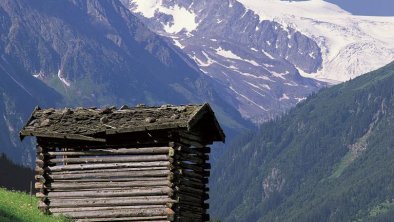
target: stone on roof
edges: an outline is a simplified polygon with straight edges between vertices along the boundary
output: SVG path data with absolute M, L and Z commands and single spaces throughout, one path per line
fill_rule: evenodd
M 185 105 L 179 106 L 167 105 L 163 105 L 159 107 L 148 107 L 141 105 L 134 107 L 129 107 L 125 105 L 118 109 L 115 107 L 110 107 L 99 109 L 94 107 L 88 108 L 83 108 L 79 107 L 74 109 L 67 108 L 63 109 L 41 109 L 38 107 L 34 110 L 26 125 L 20 133 L 21 139 L 27 136 L 63 138 L 72 138 L 80 140 L 105 141 L 106 136 L 117 134 L 170 129 L 182 129 L 193 132 L 197 125 L 204 127 L 197 130 L 210 131 L 212 141 L 224 141 L 225 136 L 215 117 L 213 111 L 207 103 L 202 105 Z M 198 124 L 202 121 L 207 121 L 210 123 Z

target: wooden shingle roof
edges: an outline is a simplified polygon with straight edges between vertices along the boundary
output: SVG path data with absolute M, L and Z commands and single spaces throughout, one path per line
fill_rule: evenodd
M 206 131 L 210 136 L 209 140 L 216 141 L 224 141 L 225 136 L 215 117 L 214 113 L 207 103 L 202 105 L 185 105 L 179 106 L 165 105 L 158 107 L 131 107 L 124 106 L 118 109 L 115 107 L 100 109 L 93 108 L 59 109 L 44 109 L 36 108 L 25 126 L 20 133 L 21 139 L 27 136 L 76 139 L 76 140 L 99 141 L 105 142 L 105 138 L 111 135 L 146 131 L 180 129 L 191 132 Z

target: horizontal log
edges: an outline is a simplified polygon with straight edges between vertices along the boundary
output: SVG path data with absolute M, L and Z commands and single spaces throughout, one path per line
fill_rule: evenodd
M 100 169 L 108 169 L 129 168 L 134 168 L 153 167 L 168 166 L 171 164 L 167 161 L 163 161 L 147 162 L 140 161 L 142 162 L 121 163 L 96 164 L 78 164 L 68 165 L 56 166 L 48 167 L 49 170 L 53 172 L 59 171 L 70 170 L 79 170 Z
M 36 151 L 37 153 L 41 153 L 45 150 L 40 146 L 36 146 Z
M 177 214 L 177 221 L 183 222 L 184 221 L 195 221 L 193 222 L 200 221 L 198 222 L 202 221 L 206 221 L 208 220 L 204 220 L 202 216 L 193 215 L 182 213 L 184 214 L 180 214 L 179 212 L 175 213 Z
M 202 215 L 195 215 L 191 214 L 193 215 L 182 213 L 184 214 L 177 213 L 177 217 L 180 218 L 179 221 L 198 221 L 198 222 L 202 221 L 206 221 L 208 220 L 204 220 Z
M 95 182 L 73 183 L 61 183 L 55 182 L 48 184 L 36 183 L 35 185 L 36 189 L 44 188 L 48 189 L 52 189 L 56 190 L 57 189 L 65 190 L 72 189 L 70 190 L 81 189 L 106 188 L 133 187 L 150 187 L 167 186 L 172 187 L 173 184 L 166 180 L 151 181 L 147 181 L 141 180 L 140 181 L 120 182 Z
M 188 165 L 189 165 L 197 166 L 204 169 L 205 170 L 210 170 L 211 168 L 211 164 L 207 162 L 200 164 L 190 163 L 190 162 L 186 160 L 187 161 L 181 161 L 176 163 L 180 163 L 185 164 L 186 169 Z M 181 164 L 180 166 L 182 166 Z
M 211 165 L 207 163 L 205 164 L 193 164 L 180 161 L 177 161 L 177 162 L 173 164 L 175 165 L 174 168 L 183 169 L 188 169 L 199 172 L 209 171 L 209 170 L 211 167 Z
M 209 214 L 205 214 L 201 216 L 203 217 L 198 218 L 195 218 L 195 216 L 187 215 L 183 214 L 181 215 L 177 215 L 178 221 L 210 221 L 210 217 Z M 192 217 L 194 218 L 191 218 Z
M 204 207 L 206 206 L 205 204 L 207 203 L 193 202 L 181 201 L 183 202 L 179 202 L 175 203 L 173 207 L 175 209 L 174 207 L 179 206 L 185 206 L 198 207 L 202 207 L 206 209 L 209 209 Z M 208 204 L 207 204 L 208 206 L 210 205 Z
M 133 156 L 121 156 L 101 157 L 97 157 L 75 158 L 64 158 L 52 159 L 48 162 L 51 163 L 65 163 L 69 164 L 76 163 L 109 163 L 130 162 L 139 162 L 160 161 L 168 161 L 170 156 L 166 155 L 135 155 Z
M 44 193 L 48 190 L 45 188 L 44 187 L 44 186 L 42 182 L 37 182 L 36 181 L 35 186 L 34 188 L 36 193 L 40 192 Z
M 62 156 L 90 156 L 111 155 L 132 154 L 168 154 L 169 152 L 170 147 L 150 147 L 148 148 L 131 148 L 109 149 L 98 149 L 90 150 L 68 151 L 52 151 L 47 153 L 47 155 L 51 157 Z
M 207 142 L 204 142 L 204 137 L 200 135 L 193 134 L 188 132 L 189 133 L 184 132 L 180 132 L 179 135 L 180 136 L 187 139 L 198 142 L 205 143 Z
M 175 220 L 179 222 L 186 221 L 208 221 L 210 220 L 206 220 L 202 218 L 193 218 L 187 217 L 183 215 L 181 216 L 177 214 L 177 219 Z
M 64 208 L 69 207 L 88 207 L 111 206 L 119 206 L 142 205 L 160 205 L 170 203 L 174 203 L 174 200 L 164 196 L 162 197 L 154 197 L 150 198 L 146 197 L 141 198 L 137 197 L 131 198 L 98 198 L 76 199 L 50 199 L 49 207 L 60 207 Z M 47 204 L 40 202 L 40 206 L 46 206 Z
M 61 171 L 57 171 L 53 172 L 48 170 L 48 171 L 45 172 L 50 175 L 54 175 L 73 174 L 78 174 L 95 173 L 114 172 L 120 172 L 139 171 L 143 171 L 162 170 L 166 170 L 170 169 L 170 166 L 166 166 L 162 167 L 161 166 L 159 167 L 154 167 L 134 168 L 129 168 L 109 169 L 97 169 L 87 170 L 83 170 Z
M 179 142 L 183 145 L 188 145 L 193 146 L 197 148 L 202 148 L 206 146 L 208 144 L 203 144 L 200 142 L 191 140 L 184 137 L 180 137 L 179 140 Z
M 186 211 L 194 211 L 202 214 L 206 213 L 207 210 L 203 208 L 200 206 L 191 206 L 185 205 L 179 206 L 181 205 L 177 205 L 172 208 L 175 211 L 173 212 Z
M 45 176 L 45 178 L 48 178 L 53 180 L 62 179 L 73 179 L 94 178 L 101 178 L 122 177 L 166 177 L 170 174 L 170 170 L 166 169 L 167 170 L 159 170 L 137 171 L 115 172 L 92 173 L 84 173 L 80 174 L 80 173 L 58 174 L 50 174 Z
M 118 190 L 102 190 L 104 189 L 89 191 L 81 191 L 59 192 L 50 192 L 46 195 L 41 193 L 37 193 L 36 196 L 40 197 L 55 198 L 64 198 L 87 197 L 122 197 L 145 196 L 167 195 L 171 195 L 173 191 L 171 188 L 164 186 L 166 187 L 139 188 L 129 189 L 129 188 Z
M 177 170 L 173 172 L 175 172 L 175 173 L 185 177 L 186 178 L 191 178 L 202 179 L 209 176 L 210 172 L 209 171 L 201 172 L 197 172 L 186 170 Z
M 186 161 L 191 162 L 195 164 L 205 164 L 209 157 L 208 155 L 203 156 L 199 156 L 183 153 L 178 153 L 180 152 L 176 153 L 175 158 L 178 161 Z
M 202 217 L 205 213 L 206 212 L 199 211 L 195 211 L 190 209 L 184 208 L 183 209 L 178 211 L 178 214 L 181 215 L 187 215 L 191 216 L 195 218 L 202 218 Z
M 40 160 L 44 160 L 44 154 L 40 153 L 39 152 L 36 156 L 37 159 Z
M 191 202 L 183 200 L 181 201 L 183 202 L 178 202 L 173 205 L 173 207 L 180 206 L 188 207 L 186 206 L 195 207 L 201 207 L 205 209 L 209 209 L 209 204 L 204 202 L 205 203 L 199 202 Z
M 38 166 L 37 167 L 36 165 L 35 170 L 36 175 L 43 175 L 44 173 L 44 169 Z
M 180 185 L 176 185 L 175 188 L 175 190 L 180 191 L 193 193 L 201 195 L 206 193 L 209 192 L 209 188 L 208 187 L 200 188 L 193 188 L 188 186 Z
M 185 180 L 201 184 L 208 184 L 208 180 L 209 181 L 207 177 L 201 178 L 203 179 L 199 178 L 187 177 L 188 176 L 181 174 L 178 173 L 174 174 L 173 182 L 174 181 Z
M 44 183 L 48 180 L 46 179 L 45 178 L 43 175 L 35 175 L 35 179 L 37 183 L 38 182 Z
M 198 198 L 196 199 L 202 200 L 204 201 L 209 199 L 209 194 L 207 193 L 197 193 L 185 191 L 176 191 L 173 196 L 181 196 L 181 195 L 193 198 Z
M 203 202 L 209 198 L 202 197 L 200 198 L 190 196 L 190 195 L 185 194 L 181 194 L 177 193 L 179 194 L 175 194 L 175 198 L 174 199 L 178 202 L 182 202 L 184 201 L 198 203 L 205 203 Z
M 48 182 L 67 183 L 73 183 L 92 182 L 122 182 L 141 181 L 163 181 L 164 178 L 162 177 L 130 177 L 128 178 L 109 178 L 111 179 L 105 178 L 99 178 L 83 179 L 63 180 L 57 179 L 59 180 L 54 181 L 52 180 L 48 180 Z M 168 177 L 164 179 L 170 182 L 170 179 Z
M 176 185 L 184 185 L 188 187 L 195 188 L 199 189 L 206 188 L 207 184 L 205 183 L 192 181 L 185 179 L 179 179 L 175 181 L 172 182 Z
M 192 148 L 184 146 L 179 146 L 174 149 L 178 152 L 181 152 L 189 154 L 192 154 L 200 156 L 206 155 L 210 153 L 210 149 L 209 147 L 197 148 Z
M 173 168 L 175 169 L 188 170 L 192 170 L 198 172 L 204 172 L 205 170 L 204 168 L 194 164 L 190 164 L 181 162 L 178 162 L 174 165 L 177 165 Z
M 113 218 L 115 217 L 107 218 L 96 218 L 82 219 L 78 219 L 74 221 L 76 222 L 111 222 L 115 221 L 128 222 L 132 222 L 136 221 L 141 222 L 170 222 L 167 216 L 149 216 L 145 217 L 125 217 Z
M 90 218 L 111 217 L 134 217 L 139 216 L 137 217 L 150 216 L 166 216 L 173 215 L 174 213 L 171 209 L 167 208 L 153 208 L 149 209 L 138 209 L 116 210 L 105 210 L 97 211 L 75 212 L 68 212 L 63 214 L 74 219 Z M 60 215 L 59 213 L 55 213 L 54 215 Z
M 205 214 L 207 209 L 206 209 L 201 206 L 198 207 L 194 206 L 182 205 L 178 205 L 173 208 L 173 209 L 176 213 L 178 211 L 182 211 L 184 210 L 198 212 L 204 214 Z
M 177 216 L 184 217 L 186 216 L 187 217 L 195 219 L 191 221 L 203 221 L 203 218 L 206 213 L 200 212 L 189 211 L 184 209 L 183 210 L 176 212 Z
M 161 204 L 163 205 L 151 205 L 131 206 L 116 206 L 96 207 L 81 207 L 71 208 L 73 207 L 68 208 L 64 208 L 50 207 L 49 210 L 52 213 L 74 212 L 92 211 L 107 210 L 114 210 L 133 209 L 138 209 L 157 208 L 167 208 L 166 204 Z
M 35 165 L 42 168 L 44 165 L 44 161 L 42 160 L 36 159 L 35 163 L 37 164 Z

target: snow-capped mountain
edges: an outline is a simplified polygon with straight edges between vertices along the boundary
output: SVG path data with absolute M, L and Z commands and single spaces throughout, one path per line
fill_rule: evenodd
M 304 99 L 309 94 L 322 86 L 321 82 L 311 79 L 302 77 L 299 72 L 313 73 L 318 71 L 322 64 L 322 56 L 319 47 L 314 40 L 289 27 L 285 27 L 278 23 L 260 19 L 258 15 L 235 0 L 204 0 L 198 1 L 186 0 L 123 0 L 123 2 L 132 12 L 140 17 L 150 29 L 161 35 L 169 37 L 171 42 L 194 60 L 200 70 L 212 78 L 226 90 L 221 91 L 222 97 L 235 106 L 244 116 L 257 122 L 263 121 L 271 118 Z
M 122 0 L 125 5 L 145 22 L 150 29 L 161 35 L 169 37 L 172 43 L 194 60 L 200 70 L 211 77 L 228 90 L 221 95 L 230 102 L 246 117 L 258 122 L 269 119 L 302 100 L 310 93 L 323 85 L 320 81 L 332 84 L 342 82 L 385 65 L 394 59 L 394 17 L 382 17 L 354 16 L 335 5 L 321 0 L 290 1 L 278 0 L 202 0 L 198 1 L 188 0 Z
M 394 17 L 355 16 L 345 11 L 333 4 L 320 0 L 296 1 L 264 0 L 237 0 L 241 3 L 258 14 L 262 20 L 268 20 L 275 21 L 286 27 L 290 27 L 310 37 L 318 44 L 321 49 L 323 60 L 322 68 L 315 72 L 301 73 L 308 77 L 337 81 L 344 81 L 362 74 L 376 69 L 394 60 Z

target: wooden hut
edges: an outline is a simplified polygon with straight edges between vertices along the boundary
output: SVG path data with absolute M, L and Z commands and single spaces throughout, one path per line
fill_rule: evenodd
M 207 146 L 215 141 L 224 141 L 225 136 L 215 117 L 214 113 L 208 104 L 178 106 L 164 105 L 160 107 L 127 107 L 98 109 L 94 108 L 58 109 L 44 109 L 36 108 L 20 134 L 22 139 L 26 136 L 33 136 L 37 137 L 36 181 L 37 197 L 41 198 L 39 206 L 44 212 L 56 215 L 63 214 L 78 221 L 209 221 L 209 216 L 207 212 L 208 186 L 207 187 L 210 166 L 208 162 L 210 150 Z

